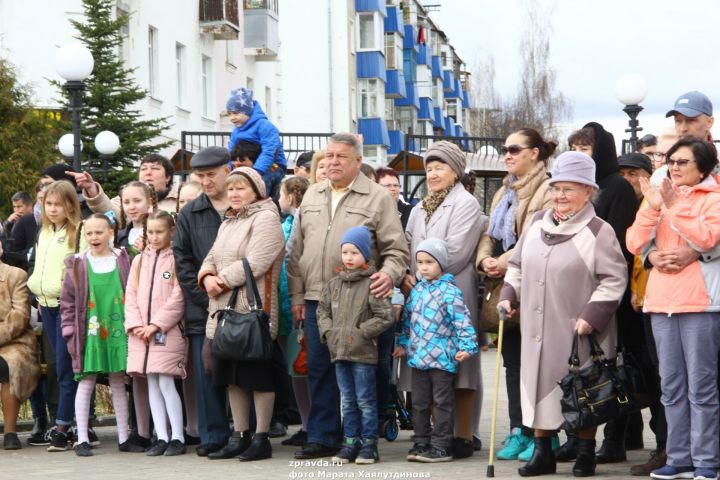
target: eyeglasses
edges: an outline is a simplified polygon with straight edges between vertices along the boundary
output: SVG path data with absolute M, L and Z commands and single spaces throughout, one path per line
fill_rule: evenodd
M 568 197 L 573 195 L 579 191 L 579 189 L 566 187 L 562 188 L 558 187 L 551 187 L 550 190 L 553 196 L 563 196 Z
M 503 156 L 509 154 L 512 156 L 518 155 L 522 150 L 534 148 L 535 147 L 524 147 L 519 145 L 513 144 L 515 145 L 503 146 L 500 149 L 500 150 Z
M 659 162 L 664 162 L 666 157 L 666 153 L 660 152 L 654 152 L 651 154 L 654 161 Z
M 687 166 L 689 162 L 694 162 L 694 160 L 686 159 L 676 159 L 668 158 L 665 162 L 669 169 L 675 166 L 676 166 L 680 168 L 683 168 Z

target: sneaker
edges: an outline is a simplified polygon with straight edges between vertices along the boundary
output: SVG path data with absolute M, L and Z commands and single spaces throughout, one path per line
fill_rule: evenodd
M 505 447 L 497 453 L 496 458 L 500 460 L 517 460 L 519 455 L 526 450 L 528 446 L 533 445 L 533 439 L 530 437 L 522 434 L 522 428 L 516 427 L 506 437 L 502 444 Z
M 650 473 L 650 477 L 653 478 L 663 480 L 686 479 L 691 479 L 695 478 L 693 466 L 679 467 L 672 466 L 666 464 L 666 465 Z
M 4 450 L 18 450 L 22 448 L 21 443 L 17 435 L 17 433 L 13 432 L 9 432 L 4 434 L 3 443 Z
M 376 441 L 370 441 L 364 443 L 360 449 L 355 462 L 357 464 L 373 464 L 379 461 L 379 455 Z
M 168 443 L 163 440 L 157 440 L 146 452 L 146 456 L 160 456 L 164 454 L 168 447 Z
M 51 431 L 50 439 L 50 443 L 47 452 L 57 452 L 64 451 L 68 450 L 70 443 L 69 437 L 66 432 L 62 432 L 57 429 Z
M 75 454 L 80 457 L 88 457 L 93 456 L 92 448 L 90 444 L 88 442 L 84 442 L 79 444 L 74 447 Z
M 28 444 L 35 446 L 46 446 L 50 445 L 51 441 L 52 432 L 57 430 L 57 426 L 53 426 L 46 431 L 41 435 L 36 436 L 38 437 L 32 436 L 28 439 Z
M 417 455 L 415 460 L 422 463 L 431 463 L 448 462 L 453 461 L 453 457 L 451 453 L 447 449 L 435 446 L 431 446 L 430 449 Z
M 170 442 L 164 452 L 164 456 L 175 456 L 182 455 L 186 453 L 186 446 L 182 441 L 175 439 Z
M 531 442 L 528 447 L 522 452 L 518 455 L 517 459 L 524 462 L 528 462 L 532 456 L 534 451 L 534 441 Z M 553 451 L 557 450 L 560 446 L 559 442 L 559 438 L 557 434 L 552 436 L 551 443 L 551 447 Z
M 98 437 L 96 433 L 93 428 L 94 427 L 89 427 L 88 430 L 88 434 L 89 442 L 92 447 L 96 447 L 100 446 L 100 442 Z
M 332 458 L 332 462 L 336 464 L 343 464 L 355 462 L 358 455 L 361 447 L 361 443 L 357 440 L 353 438 L 347 437 L 343 440 L 343 444 L 339 452 L 336 453 Z
M 307 433 L 301 429 L 287 439 L 283 440 L 280 445 L 289 446 L 304 446 L 307 442 Z
M 697 468 L 694 472 L 694 480 L 716 480 L 718 477 L 717 470 L 709 468 Z
M 135 453 L 142 453 L 146 451 L 146 448 L 136 444 L 132 442 L 129 439 L 124 442 L 118 445 L 118 449 L 120 452 Z
M 408 452 L 406 459 L 408 461 L 417 461 L 417 455 L 424 453 L 431 448 L 431 444 L 423 443 L 416 442 L 413 446 Z

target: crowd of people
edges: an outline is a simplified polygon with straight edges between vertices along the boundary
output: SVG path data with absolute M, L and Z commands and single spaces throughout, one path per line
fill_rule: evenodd
M 602 446 L 596 449 L 596 427 L 558 435 L 563 423 L 560 386 L 574 337 L 592 335 L 610 358 L 619 351 L 636 362 L 645 377 L 642 406 L 649 406 L 657 445 L 647 463 L 633 466 L 629 473 L 660 478 L 716 479 L 720 462 L 720 407 L 718 401 L 718 352 L 720 345 L 717 250 L 720 239 L 720 179 L 715 173 L 719 159 L 710 132 L 713 123 L 712 102 L 700 91 L 683 94 L 666 116 L 675 118 L 675 131 L 640 139 L 635 152 L 617 156 L 614 137 L 595 121 L 569 135 L 566 151 L 554 157 L 559 144 L 526 127 L 510 134 L 500 150 L 508 172 L 487 213 L 473 194 L 465 153 L 454 143 L 438 139 L 423 154 L 427 195 L 414 205 L 405 201 L 397 171 L 362 164 L 362 142 L 355 134 L 334 133 L 324 150 L 300 154 L 290 176 L 277 129 L 269 122 L 248 89 L 234 90 L 226 106 L 235 127 L 228 147 L 205 147 L 192 156 L 190 178 L 176 186 L 172 164 L 162 155 L 148 155 L 140 163 L 137 181 L 129 182 L 112 200 L 90 174 L 58 163 L 41 172 L 35 198 L 22 191 L 12 196 L 13 214 L 4 222 L 0 250 L 0 373 L 5 450 L 22 447 L 15 428 L 20 405 L 29 398 L 35 423 L 27 443 L 89 457 L 99 442 L 92 426 L 96 382 L 110 385 L 120 451 L 169 456 L 185 454 L 189 445 L 207 459 L 263 460 L 272 456 L 271 438 L 285 436 L 295 407 L 302 427 L 281 443 L 299 447 L 295 459 L 330 457 L 340 463 L 370 464 L 380 461 L 380 445 L 398 390 L 412 414 L 413 443 L 406 460 L 430 464 L 469 457 L 482 448 L 479 429 L 484 386 L 479 352 L 491 344 L 487 332 L 498 331 L 498 307 L 508 312 L 502 354 L 508 399 L 507 436 L 496 459 L 525 461 L 520 476 L 555 474 L 558 462 L 574 461 L 574 476 L 592 476 L 599 464 L 626 461 L 626 450 L 643 448 L 643 421 L 639 411 L 610 420 L 604 427 Z M 263 360 L 221 356 L 216 336 L 225 322 L 222 312 L 250 313 L 260 308 L 266 312 L 273 352 Z M 579 341 L 582 365 L 591 361 L 589 342 Z M 307 358 L 301 373 L 289 375 L 301 358 Z

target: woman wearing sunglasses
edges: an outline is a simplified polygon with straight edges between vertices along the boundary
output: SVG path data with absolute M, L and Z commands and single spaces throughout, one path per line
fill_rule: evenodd
M 484 301 L 489 304 L 482 311 L 493 315 L 492 305 L 497 302 L 497 298 L 516 242 L 536 212 L 551 207 L 552 199 L 549 189 L 547 163 L 558 145 L 556 141 L 545 141 L 535 129 L 525 128 L 509 135 L 501 150 L 508 174 L 503 181 L 503 185 L 496 193 L 492 200 L 488 230 L 482 235 L 476 258 L 476 265 L 480 273 L 486 276 Z M 496 454 L 499 460 L 529 460 L 533 450 L 533 429 L 523 426 L 520 398 L 520 349 L 521 341 L 520 330 L 516 325 L 509 327 L 505 325 L 502 353 L 506 374 L 510 431 L 503 443 L 504 447 Z
M 667 464 L 652 472 L 651 477 L 660 479 L 681 478 L 716 479 L 720 449 L 718 441 L 720 414 L 716 384 L 718 352 L 720 344 L 720 300 L 718 296 L 720 277 L 720 260 L 696 261 L 683 268 L 678 267 L 672 255 L 663 253 L 686 245 L 701 253 L 712 250 L 720 243 L 720 177 L 712 173 L 717 163 L 717 152 L 713 144 L 697 138 L 680 139 L 667 153 L 668 176 L 657 189 L 646 179 L 641 179 L 641 188 L 648 205 L 639 211 L 634 223 L 627 233 L 627 248 L 638 255 L 652 245 L 658 249 L 650 254 L 655 267 L 650 272 L 644 303 L 644 311 L 651 315 L 653 332 L 658 353 L 661 382 L 661 398 L 667 422 Z

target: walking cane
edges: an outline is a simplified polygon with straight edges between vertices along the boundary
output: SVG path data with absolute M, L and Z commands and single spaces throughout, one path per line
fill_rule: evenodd
M 502 344 L 503 338 L 504 322 L 506 315 L 506 311 L 501 305 L 498 308 L 499 316 L 498 335 L 495 377 L 495 383 L 492 412 L 490 448 L 489 455 L 489 461 L 486 476 L 490 478 L 494 477 L 494 455 L 495 445 L 496 423 L 497 414 L 498 392 L 499 388 Z

